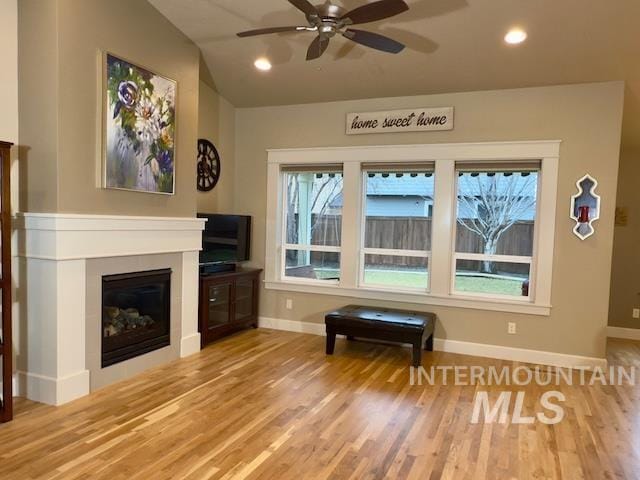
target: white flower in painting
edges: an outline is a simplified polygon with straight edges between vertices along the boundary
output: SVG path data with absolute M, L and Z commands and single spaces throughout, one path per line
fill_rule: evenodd
M 136 131 L 142 142 L 148 145 L 155 141 L 160 135 L 162 131 L 162 115 L 157 105 L 149 95 L 144 95 L 138 102 L 136 106 Z

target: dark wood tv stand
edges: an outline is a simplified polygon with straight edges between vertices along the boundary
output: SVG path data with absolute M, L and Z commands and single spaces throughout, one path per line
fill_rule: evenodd
M 261 269 L 238 269 L 231 272 L 204 274 L 200 275 L 199 288 L 199 329 L 201 336 L 201 344 L 203 348 L 210 343 L 235 331 L 249 327 L 257 328 Z

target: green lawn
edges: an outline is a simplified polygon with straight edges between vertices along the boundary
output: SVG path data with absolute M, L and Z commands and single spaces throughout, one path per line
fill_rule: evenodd
M 495 294 L 513 296 L 521 296 L 522 280 L 510 278 L 500 278 L 472 275 L 458 275 L 456 278 L 456 289 L 461 292 L 482 293 Z M 402 271 L 384 270 L 370 270 L 365 273 L 365 283 L 375 285 L 411 288 L 427 288 L 428 282 L 428 273 L 417 271 Z M 338 270 L 330 269 L 318 269 L 316 272 L 318 278 L 334 278 L 340 275 Z
M 456 278 L 456 289 L 461 292 L 484 293 L 514 296 L 522 296 L 522 284 L 524 280 L 516 280 L 509 278 L 499 278 L 476 276 L 468 276 L 458 275 Z
M 401 271 L 385 270 L 370 270 L 365 272 L 365 283 L 369 284 L 395 286 L 396 287 L 421 288 L 427 288 L 428 284 L 428 274 L 424 272 Z

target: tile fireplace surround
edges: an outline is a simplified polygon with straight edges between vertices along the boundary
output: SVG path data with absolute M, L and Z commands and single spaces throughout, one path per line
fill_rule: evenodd
M 147 368 L 193 354 L 200 350 L 200 336 L 198 332 L 198 257 L 204 220 L 191 218 L 141 217 L 25 213 L 18 215 L 15 221 L 18 258 L 16 268 L 18 314 L 17 365 L 16 386 L 19 393 L 32 400 L 54 405 L 63 404 L 88 394 L 92 390 L 136 374 Z M 171 290 L 171 345 L 102 370 L 100 363 L 101 299 L 100 283 L 103 275 L 126 273 L 166 268 L 172 269 Z

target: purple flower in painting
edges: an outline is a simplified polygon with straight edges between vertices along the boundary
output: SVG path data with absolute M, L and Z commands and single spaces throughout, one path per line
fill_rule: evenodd
M 173 160 L 171 152 L 167 151 L 162 151 L 157 159 L 159 166 L 161 172 L 165 173 L 169 173 L 173 171 Z
M 123 106 L 128 109 L 132 109 L 135 105 L 137 101 L 138 95 L 138 88 L 137 84 L 131 81 L 125 81 L 121 82 L 118 88 L 118 97 Z

